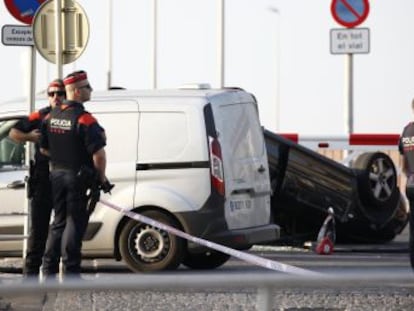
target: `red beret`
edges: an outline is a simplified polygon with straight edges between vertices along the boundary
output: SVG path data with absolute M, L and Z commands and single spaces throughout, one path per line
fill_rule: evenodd
M 83 71 L 79 71 L 71 74 L 64 78 L 63 82 L 65 86 L 71 84 L 82 81 L 87 79 L 87 73 Z
M 64 86 L 63 81 L 60 79 L 56 79 L 51 82 L 49 84 L 48 88 L 55 87 L 59 88 L 63 88 Z

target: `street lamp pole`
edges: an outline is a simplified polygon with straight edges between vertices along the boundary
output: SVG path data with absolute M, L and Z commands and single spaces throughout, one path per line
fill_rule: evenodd
M 157 84 L 157 59 L 158 49 L 157 45 L 158 27 L 158 0 L 153 0 L 153 33 L 152 38 L 153 42 L 152 49 L 152 66 L 151 70 L 152 74 L 151 79 L 152 87 L 153 89 L 157 89 L 158 85 Z
M 112 56 L 113 36 L 113 0 L 108 0 L 108 60 L 107 58 L 108 63 L 107 82 L 107 87 L 108 91 L 111 88 L 112 84 Z
M 217 27 L 218 35 L 217 47 L 218 73 L 218 84 L 219 88 L 224 88 L 225 70 L 224 66 L 225 60 L 225 0 L 218 0 L 217 4 L 218 10 L 218 23 Z
M 280 10 L 274 7 L 268 7 L 269 11 L 277 15 L 277 28 L 276 35 L 277 33 L 276 40 L 276 67 L 275 74 L 276 82 L 275 87 L 276 85 L 275 94 L 275 103 L 276 123 L 275 130 L 277 133 L 280 129 Z

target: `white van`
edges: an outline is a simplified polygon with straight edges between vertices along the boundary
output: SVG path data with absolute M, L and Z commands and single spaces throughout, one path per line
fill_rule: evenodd
M 115 204 L 176 227 L 189 234 L 237 249 L 248 249 L 254 244 L 275 241 L 279 236 L 279 227 L 271 223 L 270 206 L 271 191 L 268 165 L 262 129 L 259 122 L 256 101 L 252 95 L 240 89 L 190 89 L 139 91 L 116 90 L 93 94 L 93 99 L 85 105 L 105 129 L 107 137 L 107 175 L 115 186 L 111 194 L 103 197 Z M 83 247 L 83 255 L 90 257 L 112 257 L 123 260 L 132 271 L 151 271 L 177 268 L 181 263 L 190 268 L 209 269 L 223 265 L 228 259 L 228 255 L 194 244 L 168 233 L 131 219 L 99 203 L 91 217 Z M 18 106 L 9 103 L 0 107 L 0 203 L 0 214 L 16 213 L 0 219 L 0 234 L 22 233 L 23 217 L 19 216 L 23 208 L 23 181 L 27 171 L 24 165 L 24 153 L 21 147 L 8 139 L 6 134 L 14 121 L 25 114 L 23 105 Z M 10 241 L 1 243 L 0 254 L 21 250 L 21 242 Z M 17 147 L 21 153 L 16 156 Z

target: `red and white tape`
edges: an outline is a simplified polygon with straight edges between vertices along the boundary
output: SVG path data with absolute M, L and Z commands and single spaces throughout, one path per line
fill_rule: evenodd
M 328 149 L 362 150 L 378 150 L 383 149 L 392 150 L 397 149 L 400 135 L 398 134 L 389 134 L 385 133 L 381 134 L 370 134 L 358 133 L 346 135 L 334 135 L 330 136 L 316 135 L 302 135 L 295 133 L 277 133 L 279 135 L 311 149 L 317 149 L 321 148 Z
M 210 241 L 192 236 L 173 227 L 169 226 L 137 213 L 124 209 L 121 207 L 102 199 L 99 201 L 106 206 L 118 211 L 133 219 L 152 226 L 193 242 L 224 253 L 255 265 L 261 266 L 268 269 L 297 275 L 310 276 L 319 276 L 323 274 L 309 270 L 308 270 L 271 260 L 247 253 L 236 250 Z

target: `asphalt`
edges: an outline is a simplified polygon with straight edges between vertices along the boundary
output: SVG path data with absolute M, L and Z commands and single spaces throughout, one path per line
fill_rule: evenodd
M 0 311 L 53 311 L 57 293 L 53 293 L 35 294 L 24 294 L 18 293 L 0 297 Z M 335 245 L 334 252 L 408 252 L 408 228 L 407 228 L 392 241 L 388 243 L 379 245 L 377 244 L 370 244 L 363 245 L 359 244 L 349 245 Z M 2 283 L 6 284 L 10 282 L 24 282 L 23 278 L 21 278 L 22 264 L 22 258 L 4 258 L 0 260 L 0 287 Z M 86 270 L 90 269 L 87 265 L 84 267 Z M 36 282 L 32 283 L 29 283 L 36 287 Z
M 45 294 L 41 295 L 25 295 L 11 296 L 5 297 L 0 299 L 0 311 L 38 311 L 43 310 L 47 302 L 48 297 L 51 294 Z

